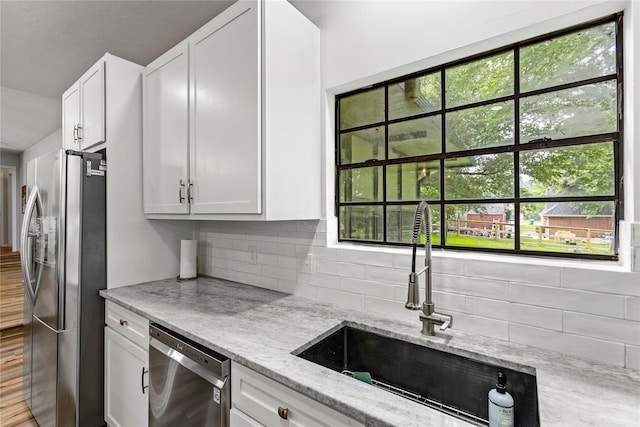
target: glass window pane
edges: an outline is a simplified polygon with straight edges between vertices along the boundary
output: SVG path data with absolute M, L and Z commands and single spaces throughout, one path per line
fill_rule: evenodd
M 471 204 L 469 205 L 449 205 L 445 207 L 447 228 L 446 246 L 452 246 L 500 249 L 515 249 L 514 231 L 513 204 Z
M 389 158 L 399 158 L 441 153 L 441 139 L 442 135 L 441 116 L 437 115 L 424 118 L 417 119 L 391 124 L 388 126 L 389 136 Z
M 340 99 L 340 128 L 343 130 L 369 124 L 381 122 L 385 120 L 385 102 L 384 87 L 371 90 L 346 97 Z
M 521 91 L 525 92 L 607 75 L 614 74 L 616 70 L 616 36 L 615 23 L 611 22 L 599 26 L 590 28 L 525 47 L 520 49 L 520 77 Z
M 349 169 L 340 171 L 340 202 L 359 202 L 382 201 L 383 189 L 383 185 L 382 166 L 376 167 L 368 167 Z
M 391 201 L 410 200 L 427 200 L 440 199 L 440 161 L 429 161 L 416 163 L 396 164 L 387 166 L 387 200 Z
M 389 101 L 389 119 L 395 119 L 435 111 L 441 109 L 441 82 L 440 73 L 439 72 L 413 78 L 400 82 L 393 83 L 388 85 Z
M 450 200 L 456 200 L 486 198 L 514 197 L 514 178 L 513 153 L 501 153 L 476 156 L 470 156 L 445 160 L 445 199 Z
M 383 210 L 382 206 L 340 206 L 340 238 L 345 239 L 353 239 L 373 241 L 383 241 Z
M 562 203 L 530 203 L 521 205 L 521 215 L 524 220 L 520 230 L 522 250 L 589 254 L 608 255 L 613 255 L 615 251 L 614 242 L 614 202 L 564 202 Z
M 414 221 L 417 205 L 412 205 L 408 206 L 391 206 L 387 207 L 387 239 L 389 242 L 412 243 Z M 440 205 L 429 205 L 432 226 L 431 235 L 431 241 L 432 245 L 440 245 Z M 419 243 L 424 245 L 426 236 L 425 225 L 426 223 L 423 219 L 419 233 Z
M 452 152 L 470 149 L 509 145 L 514 144 L 514 101 L 507 101 L 458 111 L 446 114 L 446 152 Z
M 614 195 L 615 186 L 613 142 L 601 143 L 536 150 L 520 152 L 520 197 L 571 196 L 591 196 Z
M 385 158 L 384 148 L 385 134 L 384 127 L 377 127 L 351 132 L 344 133 L 340 137 L 340 164 L 347 164 L 364 162 L 368 160 L 380 160 Z
M 446 103 L 447 108 L 458 106 L 514 94 L 514 69 L 513 50 L 496 55 L 446 69 L 445 73 Z
M 521 142 L 529 142 L 543 138 L 557 139 L 613 132 L 617 132 L 617 97 L 615 81 L 609 81 L 523 98 L 520 99 L 521 124 L 520 134 Z

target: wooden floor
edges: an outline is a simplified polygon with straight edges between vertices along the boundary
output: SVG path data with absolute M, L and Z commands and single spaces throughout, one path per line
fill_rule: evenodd
M 0 427 L 31 426 L 37 426 L 23 398 L 22 387 L 23 303 L 23 289 L 21 281 L 21 274 L 19 254 L 11 252 L 11 248 L 1 247 L 0 252 Z

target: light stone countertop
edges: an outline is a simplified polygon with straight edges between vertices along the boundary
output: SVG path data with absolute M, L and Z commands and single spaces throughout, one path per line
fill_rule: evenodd
M 420 333 L 421 324 L 418 319 L 412 323 L 386 319 L 380 315 L 340 308 L 330 304 L 251 286 L 214 278 L 199 278 L 191 281 L 164 280 L 100 291 L 103 297 L 193 340 L 328 406 L 371 426 L 469 426 L 466 422 L 347 377 L 290 354 L 328 335 L 344 325 L 348 325 L 509 368 L 535 374 L 537 378 L 540 424 L 545 426 L 640 426 L 640 372 L 589 361 L 553 352 L 449 329 L 430 338 Z

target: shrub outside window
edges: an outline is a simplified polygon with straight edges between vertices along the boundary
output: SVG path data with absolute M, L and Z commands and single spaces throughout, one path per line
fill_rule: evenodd
M 622 211 L 622 13 L 599 21 L 561 31 L 338 96 L 336 104 L 336 205 L 340 240 L 375 244 L 410 245 L 414 213 L 419 200 L 427 200 L 431 208 L 433 244 L 438 247 L 508 253 L 617 260 L 618 226 Z

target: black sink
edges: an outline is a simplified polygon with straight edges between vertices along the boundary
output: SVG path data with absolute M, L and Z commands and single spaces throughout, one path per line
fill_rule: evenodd
M 300 357 L 336 371 L 350 375 L 363 372 L 369 373 L 374 385 L 478 425 L 488 425 L 488 391 L 495 387 L 498 369 L 502 370 L 507 379 L 507 391 L 513 396 L 515 404 L 515 427 L 539 427 L 536 376 L 530 374 L 438 350 L 351 327 L 346 326 L 296 355 Z

